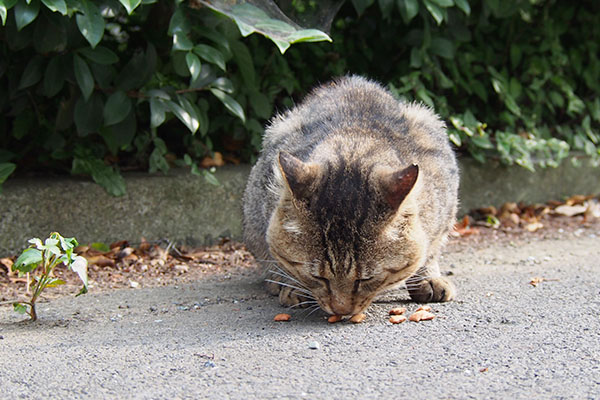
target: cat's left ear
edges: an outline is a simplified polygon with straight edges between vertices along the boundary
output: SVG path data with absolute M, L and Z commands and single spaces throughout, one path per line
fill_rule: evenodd
M 419 169 L 417 165 L 412 165 L 404 169 L 384 175 L 381 182 L 384 196 L 385 199 L 392 209 L 396 210 L 413 188 L 417 180 L 419 172 Z
M 310 195 L 319 176 L 319 166 L 316 164 L 306 163 L 289 153 L 284 151 L 281 151 L 278 156 L 278 163 L 283 176 L 287 184 L 294 197 L 300 200 L 306 199 Z

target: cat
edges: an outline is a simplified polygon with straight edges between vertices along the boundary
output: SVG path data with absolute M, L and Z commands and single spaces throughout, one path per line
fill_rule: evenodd
M 280 304 L 287 306 L 313 304 L 331 315 L 350 316 L 364 312 L 379 293 L 405 283 L 413 302 L 442 302 L 452 300 L 455 295 L 454 285 L 440 274 L 438 262 L 442 248 L 454 223 L 457 210 L 459 175 L 455 154 L 448 141 L 444 123 L 428 108 L 420 104 L 400 102 L 378 83 L 359 76 L 346 76 L 316 89 L 299 105 L 281 115 L 274 117 L 266 129 L 261 153 L 249 176 L 243 201 L 245 243 L 256 259 L 272 270 L 268 291 L 279 296 Z

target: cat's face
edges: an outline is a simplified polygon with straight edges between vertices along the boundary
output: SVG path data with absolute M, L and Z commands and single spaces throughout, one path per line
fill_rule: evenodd
M 289 190 L 282 197 L 270 222 L 267 236 L 271 253 L 291 278 L 290 283 L 313 297 L 325 312 L 338 315 L 355 315 L 366 309 L 376 295 L 410 277 L 423 262 L 424 250 L 421 244 L 424 234 L 410 207 L 398 208 L 414 185 L 418 174 L 416 167 L 395 173 L 366 173 L 362 171 L 336 170 L 331 166 L 316 166 L 303 163 L 289 155 L 282 155 L 280 162 Z

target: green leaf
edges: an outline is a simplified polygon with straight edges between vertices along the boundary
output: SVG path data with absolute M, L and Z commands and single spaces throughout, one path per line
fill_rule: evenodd
M 40 7 L 40 1 L 38 0 L 27 1 L 23 0 L 19 0 L 19 2 L 15 5 L 14 10 L 15 21 L 17 26 L 17 30 L 21 30 L 36 19 L 38 15 Z
M 419 10 L 419 0 L 397 0 L 397 6 L 406 25 L 418 14 Z
M 27 314 L 28 312 L 28 306 L 24 304 L 16 302 L 14 304 L 13 302 L 13 307 L 14 311 L 20 314 Z
M 90 247 L 95 250 L 102 252 L 108 252 L 111 250 L 109 246 L 107 244 L 100 242 L 95 242 L 91 244 L 90 243 Z
M 65 79 L 65 72 L 62 61 L 62 56 L 53 56 L 50 60 L 46 68 L 44 75 L 43 88 L 43 92 L 46 97 L 52 97 L 56 95 L 63 88 Z
M 440 37 L 436 37 L 431 40 L 431 51 L 435 54 L 447 59 L 453 59 L 455 51 L 454 52 L 454 47 L 451 41 L 445 38 Z
M 46 287 L 54 287 L 65 284 L 66 283 L 64 280 L 57 278 L 50 278 L 47 282 L 45 286 Z
M 74 174 L 82 173 L 91 175 L 94 181 L 104 188 L 108 193 L 116 197 L 124 195 L 126 192 L 126 186 L 123 177 L 113 168 L 104 164 L 102 160 L 95 158 L 80 158 L 76 156 L 73 161 L 72 172 Z
M 374 0 L 352 0 L 352 2 L 356 11 L 358 15 L 362 15 L 367 8 L 371 6 L 374 2 Z
M 192 80 L 196 80 L 198 77 L 200 73 L 201 69 L 201 64 L 200 60 L 198 56 L 192 52 L 188 52 L 186 55 L 186 61 Z
M 225 72 L 226 70 L 225 61 L 222 53 L 213 47 L 206 45 L 200 44 L 193 48 L 194 52 L 200 56 L 203 59 L 211 63 L 216 65 Z
M 249 101 L 252 108 L 255 112 L 257 116 L 263 119 L 267 119 L 270 118 L 272 111 L 272 106 L 268 99 L 266 95 L 261 92 L 257 90 L 255 91 L 251 91 L 249 95 Z
M 123 120 L 117 123 L 107 126 L 100 130 L 100 132 L 112 154 L 116 155 L 120 149 L 123 149 L 130 145 L 134 138 L 137 130 L 137 122 L 134 109 L 130 107 L 131 111 L 127 114 Z
M 23 274 L 26 273 L 31 272 L 36 269 L 38 265 L 42 262 L 42 251 L 34 248 L 26 248 L 22 253 L 17 259 L 13 265 L 12 268 L 13 271 L 18 271 Z
M 245 114 L 243 109 L 237 101 L 227 94 L 219 89 L 211 88 L 210 90 L 213 95 L 219 99 L 232 114 L 239 118 L 245 123 Z
M 89 134 L 98 132 L 102 126 L 104 105 L 101 97 L 98 93 L 94 93 L 87 102 L 83 97 L 80 97 L 75 104 L 74 113 L 74 120 L 79 136 L 86 136 Z
M 203 171 L 202 169 L 202 174 L 207 182 L 215 186 L 220 186 L 221 184 L 214 174 L 210 171 L 205 169 Z
M 12 163 L 0 163 L 0 185 L 5 182 L 8 177 L 13 173 L 16 168 L 16 165 Z
M 243 43 L 239 41 L 234 41 L 229 45 L 231 45 L 233 56 L 235 61 L 244 80 L 244 83 L 249 87 L 254 88 L 256 85 L 256 75 L 255 68 L 252 56 L 247 46 Z
M 113 51 L 103 46 L 96 46 L 95 48 L 87 47 L 82 48 L 77 51 L 90 60 L 96 63 L 103 65 L 110 65 L 118 62 L 119 58 Z
M 77 24 L 80 31 L 93 48 L 96 47 L 103 37 L 105 26 L 105 22 L 98 8 L 92 0 L 80 0 L 81 10 L 82 14 L 77 14 L 76 19 Z
M 81 58 L 76 53 L 73 57 L 73 66 L 76 80 L 78 84 L 84 98 L 87 101 L 90 97 L 94 89 L 94 79 L 89 67 L 87 63 Z
M 49 9 L 54 12 L 58 12 L 62 14 L 63 15 L 67 15 L 67 5 L 65 1 L 63 0 L 42 0 L 42 3 Z
M 160 98 L 151 97 L 149 102 L 150 106 L 151 122 L 151 128 L 155 128 L 159 126 L 164 122 L 166 117 L 165 113 L 168 108 Z
M 192 41 L 188 38 L 186 33 L 179 31 L 178 31 L 174 33 L 173 38 L 173 50 L 184 51 L 188 51 L 192 50 L 194 46 L 193 45 Z
M 130 111 L 132 107 L 131 101 L 125 93 L 125 92 L 120 90 L 111 94 L 108 98 L 105 104 L 103 112 L 104 124 L 105 126 L 112 125 L 118 123 L 122 121 L 126 118 Z
M 299 30 L 287 36 L 286 40 L 290 43 L 313 42 L 325 41 L 332 42 L 332 39 L 325 33 L 319 30 L 315 29 L 302 29 L 304 30 Z
M 438 4 L 433 3 L 433 0 L 423 0 L 426 8 L 432 16 L 438 25 L 440 25 L 444 20 L 445 14 L 444 9 L 437 5 Z
M 119 1 L 126 9 L 128 14 L 131 15 L 132 12 L 141 4 L 142 0 L 119 0 Z
M 431 0 L 431 2 L 432 2 L 443 8 L 452 7 L 454 4 L 454 0 Z
M 70 267 L 75 273 L 77 273 L 84 286 L 85 292 L 79 294 L 87 293 L 88 283 L 88 276 L 87 272 L 88 264 L 87 259 L 81 256 L 76 256 L 73 262 Z
M 191 108 L 186 109 L 173 101 L 166 101 L 165 104 L 170 111 L 189 129 L 192 134 L 198 130 L 199 126 L 199 120 L 197 116 Z
M 471 10 L 470 7 L 468 0 L 454 0 L 454 2 L 458 8 L 462 10 L 466 15 L 470 15 Z
M 39 54 L 30 59 L 25 68 L 21 77 L 18 88 L 20 89 L 24 89 L 34 85 L 41 79 L 42 75 L 42 69 L 43 59 Z

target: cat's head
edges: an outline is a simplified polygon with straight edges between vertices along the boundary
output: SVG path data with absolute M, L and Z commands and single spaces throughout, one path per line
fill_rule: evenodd
M 363 165 L 359 162 L 344 161 L 341 157 L 334 161 L 319 163 L 303 162 L 285 151 L 278 155 L 276 177 L 280 185 L 280 200 L 269 224 L 267 239 L 271 254 L 303 290 L 308 290 L 326 313 L 341 315 L 354 315 L 366 309 L 377 294 L 405 280 L 413 274 L 423 262 L 425 237 L 417 216 L 418 209 L 411 193 L 417 191 L 419 170 L 415 164 L 398 170 L 381 164 Z

